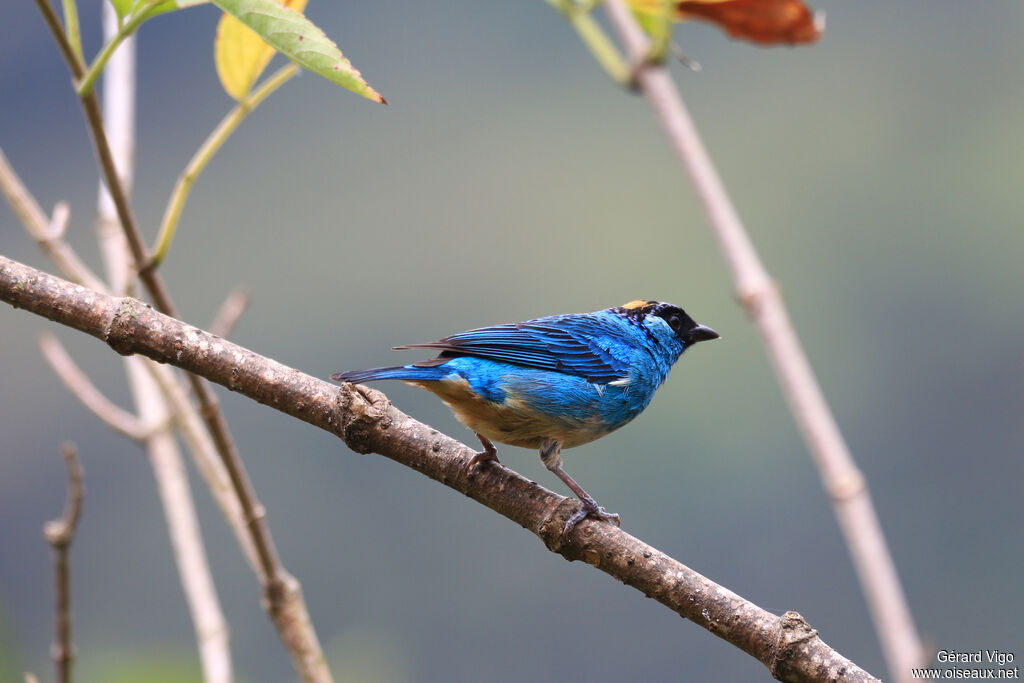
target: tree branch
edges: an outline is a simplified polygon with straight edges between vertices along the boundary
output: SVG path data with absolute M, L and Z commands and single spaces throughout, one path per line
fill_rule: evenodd
M 862 473 L 856 466 L 801 345 L 778 288 L 765 269 L 710 158 L 666 66 L 643 63 L 649 52 L 649 43 L 624 0 L 607 0 L 606 6 L 611 23 L 625 45 L 631 61 L 642 66 L 636 71 L 637 83 L 690 176 L 732 273 L 738 298 L 759 331 L 792 414 L 818 469 L 848 546 L 892 677 L 899 681 L 910 681 L 912 667 L 922 666 L 924 652 Z
M 82 502 L 84 495 L 82 470 L 78 463 L 76 450 L 73 444 L 68 443 L 61 447 L 68 473 L 69 483 L 68 498 L 63 517 L 46 523 L 43 528 L 43 534 L 49 544 L 53 547 L 55 556 L 55 579 L 56 601 L 55 636 L 52 652 L 57 672 L 57 682 L 62 683 L 69 683 L 71 679 L 71 666 L 74 655 L 71 637 L 69 549 L 74 537 L 81 511 Z
M 188 374 L 188 381 L 200 404 L 200 412 L 229 476 L 232 488 L 240 503 L 259 561 L 259 575 L 269 613 L 298 670 L 305 680 L 327 682 L 331 677 L 297 581 L 282 566 L 265 519 L 265 511 L 257 498 L 214 394 L 199 376 Z M 107 138 L 99 102 L 93 89 L 79 95 L 102 174 L 117 214 L 138 276 L 158 309 L 171 316 L 175 315 L 175 307 L 162 280 L 153 268 L 133 214 L 126 189 L 119 176 Z M 80 82 L 85 75 L 85 65 L 75 55 L 55 13 L 47 0 L 35 0 L 76 82 Z
M 40 351 L 64 385 L 77 399 L 101 421 L 116 431 L 135 441 L 143 441 L 150 430 L 134 415 L 116 405 L 100 392 L 70 356 L 57 338 L 52 334 L 47 333 L 40 337 L 39 342 Z
M 193 625 L 204 683 L 230 683 L 233 679 L 229 630 L 219 601 L 205 549 L 188 477 L 172 426 L 171 410 L 149 370 L 156 367 L 170 375 L 172 370 L 141 357 L 125 358 L 125 370 L 140 422 L 147 426 L 143 442 L 159 495 L 180 582 Z M 104 74 L 102 97 L 104 119 L 110 127 L 109 145 L 125 194 L 130 195 L 134 174 L 136 77 L 136 40 L 129 36 L 110 56 Z M 127 243 L 119 224 L 114 204 L 104 183 L 100 181 L 98 190 L 96 232 L 108 279 L 114 292 L 129 293 L 134 286 Z M 103 35 L 108 42 L 119 32 L 121 22 L 112 3 L 103 3 Z
M 234 680 L 230 649 L 230 633 L 219 600 L 207 557 L 186 469 L 173 430 L 168 408 L 159 388 L 145 366 L 156 365 L 144 357 L 126 358 L 129 381 L 144 423 L 159 425 L 150 429 L 144 441 L 148 458 L 160 497 L 180 580 L 193 624 L 205 683 L 229 683 Z
M 199 473 L 236 537 L 248 563 L 261 579 L 259 559 L 240 504 L 231 487 L 230 480 L 209 434 L 204 427 L 201 418 L 189 401 L 187 390 L 183 387 L 170 367 L 147 360 L 145 364 L 146 369 L 159 388 Z
M 157 312 L 135 299 L 111 297 L 79 287 L 0 255 L 0 299 L 103 340 L 119 354 L 141 354 L 160 362 L 173 364 L 339 436 L 350 448 L 361 453 L 377 452 L 467 495 L 536 534 L 548 548 L 570 560 L 582 560 L 633 587 L 762 661 L 777 679 L 788 681 L 870 681 L 877 680 L 826 645 L 800 615 L 790 611 L 778 618 L 610 524 L 584 519 L 563 543 L 560 536 L 565 521 L 578 507 L 578 501 L 553 493 L 499 464 L 466 472 L 475 451 L 396 410 L 382 393 L 362 386 L 332 385 Z
M 193 156 L 179 177 L 168 201 L 150 261 L 147 265 L 146 269 L 155 269 L 164 261 L 174 238 L 180 218 L 194 184 L 207 165 L 249 114 L 264 100 L 286 82 L 298 73 L 298 65 L 290 63 L 277 71 L 270 77 L 255 91 L 249 94 L 232 109 L 209 135 Z
M 210 333 L 216 336 L 227 338 L 250 303 L 251 297 L 248 291 L 241 287 L 237 287 L 229 293 L 219 309 L 209 327 Z
M 54 228 L 61 225 L 60 217 L 66 214 L 66 208 L 59 210 L 55 209 L 53 221 L 47 218 L 38 203 L 22 182 L 0 148 L 0 190 L 28 233 L 37 243 L 41 249 L 57 266 L 65 276 L 92 289 L 103 292 L 107 291 L 106 285 L 88 268 Z

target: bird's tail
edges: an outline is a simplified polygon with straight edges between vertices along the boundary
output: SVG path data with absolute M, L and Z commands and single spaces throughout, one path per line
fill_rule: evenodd
M 449 371 L 439 367 L 425 367 L 410 365 L 367 369 L 335 373 L 330 376 L 331 380 L 353 383 L 359 383 L 378 380 L 401 380 L 424 381 L 441 380 Z

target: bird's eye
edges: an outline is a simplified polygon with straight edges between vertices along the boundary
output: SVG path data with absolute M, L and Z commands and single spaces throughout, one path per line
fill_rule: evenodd
M 682 325 L 682 321 L 681 317 L 675 314 L 671 314 L 667 319 L 668 323 L 674 332 L 678 333 L 680 330 Z

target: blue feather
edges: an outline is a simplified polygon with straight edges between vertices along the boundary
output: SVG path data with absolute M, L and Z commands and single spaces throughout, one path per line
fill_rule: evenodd
M 359 383 L 378 380 L 411 380 L 434 381 L 443 379 L 450 371 L 440 367 L 429 368 L 413 366 L 394 366 L 335 373 L 331 375 L 331 380 L 353 383 Z
M 622 343 L 637 335 L 628 320 L 605 311 L 588 314 L 550 316 L 515 324 L 507 324 L 475 329 L 453 335 L 434 342 L 395 347 L 399 349 L 424 348 L 438 350 L 441 356 L 471 356 L 575 375 L 597 383 L 607 383 L 621 378 L 628 372 L 634 358 L 635 349 Z
M 499 442 L 535 447 L 552 438 L 566 448 L 585 443 L 624 425 L 645 409 L 688 344 L 718 335 L 694 322 L 680 308 L 655 302 L 633 302 L 624 307 L 583 314 L 558 315 L 464 331 L 430 343 L 394 347 L 400 349 L 426 348 L 440 352 L 436 358 L 407 365 L 336 373 L 332 379 L 353 383 L 388 379 L 403 380 L 439 395 L 465 424 L 484 436 Z
M 561 467 L 560 450 L 588 443 L 628 423 L 646 407 L 680 355 L 690 344 L 719 337 L 714 331 L 693 321 L 683 310 L 670 304 L 635 300 L 624 306 L 585 314 L 561 315 L 464 331 L 431 343 L 394 347 L 402 349 L 423 348 L 438 351 L 436 358 L 407 365 L 335 373 L 332 379 L 348 382 L 398 379 L 435 393 L 451 408 L 458 420 L 477 433 L 485 448 L 472 462 L 497 458 L 492 441 L 540 449 L 541 461 L 576 493 L 584 505 L 564 524 L 563 537 L 586 515 L 618 522 L 618 516 L 606 513 Z

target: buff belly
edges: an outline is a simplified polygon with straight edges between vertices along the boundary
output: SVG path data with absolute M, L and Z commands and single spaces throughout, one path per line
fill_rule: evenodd
M 471 430 L 499 443 L 528 448 L 539 448 L 543 442 L 554 439 L 559 442 L 562 448 L 570 448 L 590 442 L 616 429 L 620 424 L 609 426 L 598 414 L 589 414 L 584 417 L 569 415 L 553 415 L 537 410 L 525 398 L 509 393 L 499 402 L 489 400 L 474 392 L 466 379 L 455 374 L 439 381 L 407 381 L 406 383 L 434 393 L 451 409 L 457 419 Z M 600 398 L 600 392 L 595 388 L 595 397 Z

